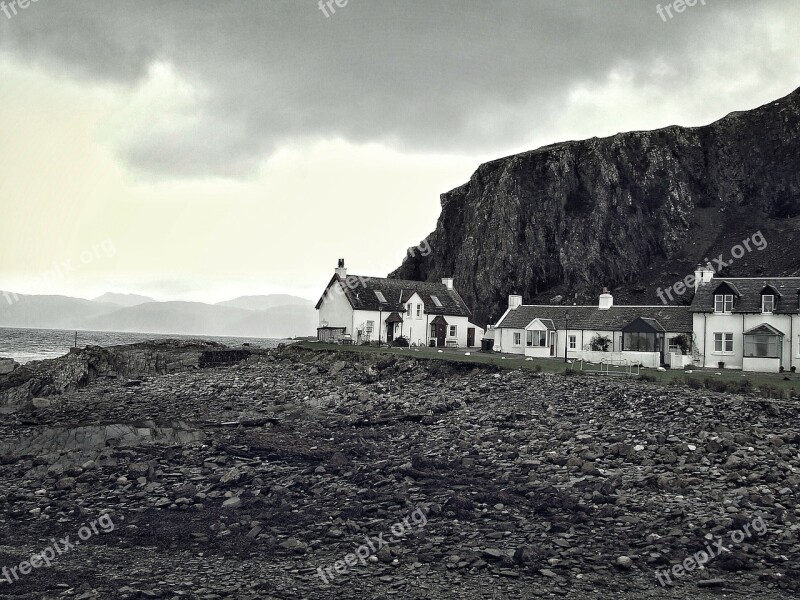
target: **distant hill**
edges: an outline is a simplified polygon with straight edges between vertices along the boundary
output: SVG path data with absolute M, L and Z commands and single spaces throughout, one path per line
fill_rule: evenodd
M 125 294 L 108 292 L 92 300 L 95 302 L 104 302 L 126 307 L 131 307 L 146 303 L 155 302 L 155 300 L 151 297 L 134 294 Z
M 118 309 L 116 305 L 71 297 L 54 295 L 18 295 L 10 305 L 4 297 L 0 297 L 0 326 L 25 328 L 68 329 L 82 328 L 81 324 L 91 319 L 113 312 Z
M 264 295 L 242 296 L 230 300 L 217 303 L 218 306 L 224 306 L 249 310 L 261 311 L 280 306 L 312 306 L 315 304 L 310 300 L 292 295 L 280 294 L 272 294 L 270 295 Z
M 0 327 L 62 329 L 71 330 L 76 329 L 129 332 L 277 338 L 314 335 L 317 327 L 317 315 L 312 302 L 295 296 L 281 295 L 243 297 L 214 305 L 197 302 L 157 302 L 142 296 L 122 294 L 105 294 L 94 300 L 57 296 L 17 295 L 10 303 L 0 294 Z M 120 305 L 121 301 L 131 305 Z

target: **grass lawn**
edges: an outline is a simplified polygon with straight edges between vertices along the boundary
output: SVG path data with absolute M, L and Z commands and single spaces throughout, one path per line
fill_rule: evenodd
M 470 356 L 465 355 L 468 351 L 464 349 L 408 348 L 365 346 L 347 346 L 303 341 L 296 346 L 312 350 L 331 350 L 339 352 L 348 352 L 395 355 L 424 359 L 474 364 L 492 365 L 502 369 L 521 369 L 564 374 L 567 368 L 580 370 L 580 363 L 565 364 L 563 359 L 529 358 L 514 355 L 480 352 L 476 349 L 469 350 Z M 642 368 L 639 373 L 645 379 L 664 385 L 688 385 L 696 389 L 708 387 L 722 391 L 722 385 L 728 385 L 730 391 L 746 383 L 772 397 L 777 397 L 782 394 L 786 397 L 797 397 L 800 393 L 800 375 L 789 373 L 776 374 L 770 373 L 744 373 L 740 371 L 695 368 L 691 374 L 678 370 L 657 371 L 656 369 Z

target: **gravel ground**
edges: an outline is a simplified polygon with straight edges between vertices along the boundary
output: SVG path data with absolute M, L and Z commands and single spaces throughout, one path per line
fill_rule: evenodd
M 315 351 L 289 347 L 255 355 L 236 366 L 180 370 L 164 374 L 105 371 L 5 411 L 0 421 L 0 567 L 13 568 L 68 536 L 76 545 L 11 584 L 0 578 L 0 598 L 531 598 L 800 598 L 797 494 L 800 481 L 798 407 L 791 403 L 632 382 L 495 369 L 377 355 Z M 693 569 L 663 588 L 655 578 L 656 569 L 666 570 L 720 539 L 724 548 L 701 569 Z M 63 369 L 56 360 L 39 370 Z M 72 355 L 69 372 L 83 359 Z

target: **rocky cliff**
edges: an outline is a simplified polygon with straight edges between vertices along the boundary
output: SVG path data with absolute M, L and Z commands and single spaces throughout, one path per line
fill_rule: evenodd
M 560 143 L 480 165 L 469 182 L 441 196 L 442 211 L 435 231 L 427 238 L 432 250 L 428 256 L 409 256 L 392 277 L 428 280 L 454 275 L 458 288 L 481 324 L 501 316 L 509 293 L 522 293 L 525 302 L 545 300 L 558 293 L 569 303 L 595 300 L 603 286 L 619 289 L 620 295 L 642 303 L 653 303 L 657 286 L 666 287 L 692 272 L 696 262 L 717 255 L 762 228 L 772 250 L 746 258 L 729 274 L 754 275 L 767 268 L 775 276 L 800 271 L 797 248 L 800 234 L 800 178 L 800 88 L 787 97 L 750 111 L 733 113 L 706 127 L 688 128 L 674 126 L 655 131 L 622 133 L 609 138 Z

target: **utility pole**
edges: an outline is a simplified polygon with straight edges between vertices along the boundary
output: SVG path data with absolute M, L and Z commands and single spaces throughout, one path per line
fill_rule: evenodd
M 564 359 L 565 363 L 568 363 L 568 337 L 569 339 L 568 333 L 569 329 L 568 322 L 569 312 L 565 310 L 565 337 L 564 341 L 565 345 Z

